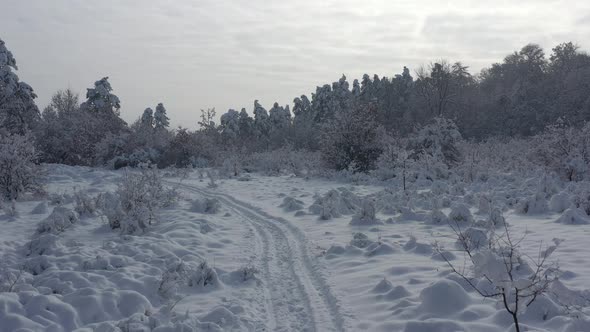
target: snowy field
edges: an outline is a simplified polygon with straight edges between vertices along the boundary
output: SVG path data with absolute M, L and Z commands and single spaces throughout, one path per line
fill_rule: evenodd
M 506 222 L 524 257 L 533 257 L 558 244 L 549 261 L 559 263 L 559 277 L 542 296 L 518 314 L 524 331 L 590 331 L 590 322 L 586 317 L 590 294 L 590 256 L 586 253 L 590 234 L 590 221 L 581 209 L 572 208 L 580 192 L 587 191 L 587 181 L 568 185 L 539 175 L 526 179 L 504 175 L 469 184 L 454 180 L 419 183 L 405 193 L 399 186 L 360 185 L 288 175 L 272 177 L 257 175 L 217 180 L 213 186 L 200 170 L 185 174 L 162 170 L 165 185 L 177 189 L 177 202 L 157 210 L 157 218 L 147 231 L 123 235 L 109 226 L 107 206 L 98 204 L 105 192 L 115 192 L 126 172 L 46 164 L 47 197 L 29 197 L 5 208 L 0 218 L 0 331 L 405 331 L 409 332 L 504 331 L 514 330 L 513 320 L 498 298 L 483 298 L 460 276 L 452 272 L 446 260 L 458 268 L 469 268 L 464 250 L 460 250 L 448 220 L 461 220 L 467 229 L 482 230 L 494 214 L 490 201 L 497 206 Z

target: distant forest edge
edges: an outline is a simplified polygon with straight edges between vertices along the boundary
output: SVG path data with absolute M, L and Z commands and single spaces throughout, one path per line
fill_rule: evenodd
M 529 44 L 474 76 L 462 62 L 437 61 L 414 70 L 403 67 L 402 72 L 391 77 L 370 76 L 366 74 L 350 83 L 344 75 L 336 82 L 317 87 L 311 98 L 303 95 L 294 99 L 292 107 L 275 104 L 268 110 L 255 100 L 251 113 L 229 109 L 217 119 L 214 109 L 202 110 L 198 130 L 183 128 L 170 129 L 167 110 L 162 103 L 145 110 L 140 118 L 130 125 L 120 118 L 121 101 L 114 93 L 107 76 L 99 80 L 87 92 L 83 102 L 70 90 L 58 90 L 42 113 L 34 101 L 36 96 L 32 87 L 21 81 L 15 73 L 18 67 L 12 54 L 0 39 L 0 134 L 5 150 L 16 141 L 34 146 L 35 150 L 25 149 L 36 162 L 60 163 L 73 165 L 123 167 L 149 163 L 161 166 L 222 166 L 238 168 L 237 163 L 270 151 L 304 151 L 307 159 L 319 158 L 318 164 L 329 169 L 368 172 L 379 167 L 379 161 L 388 152 L 391 158 L 418 160 L 421 155 L 440 156 L 449 167 L 464 157 L 452 143 L 465 139 L 478 142 L 501 138 L 524 138 L 574 130 L 586 133 L 590 129 L 581 129 L 590 118 L 590 56 L 571 41 L 554 47 L 548 57 L 539 45 Z M 584 149 L 577 158 L 587 165 L 590 157 Z

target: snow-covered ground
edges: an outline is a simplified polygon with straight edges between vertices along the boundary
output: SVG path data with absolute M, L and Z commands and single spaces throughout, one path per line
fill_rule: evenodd
M 590 331 L 590 322 L 585 317 L 585 299 L 590 298 L 590 258 L 586 251 L 590 229 L 581 215 L 580 224 L 555 223 L 560 216 L 575 214 L 567 209 L 571 187 L 544 178 L 520 179 L 507 176 L 469 185 L 455 181 L 437 182 L 406 195 L 399 187 L 369 186 L 291 176 L 270 177 L 255 175 L 218 181 L 214 188 L 195 171 L 184 177 L 166 171 L 165 184 L 177 188 L 180 196 L 177 204 L 160 210 L 159 221 L 144 234 L 124 235 L 110 229 L 101 213 L 73 214 L 60 230 L 43 233 L 39 228 L 55 209 L 73 209 L 76 192 L 93 196 L 115 190 L 125 171 L 109 171 L 78 167 L 47 165 L 48 197 L 33 197 L 16 203 L 17 216 L 0 215 L 0 281 L 5 291 L 0 294 L 0 331 L 213 331 L 217 330 L 236 331 L 506 331 L 512 329 L 512 318 L 497 299 L 483 299 L 450 269 L 432 243 L 441 243 L 443 254 L 458 266 L 463 266 L 464 254 L 456 250 L 452 230 L 444 223 L 433 222 L 432 212 L 438 205 L 446 218 L 457 203 L 470 207 L 474 222 L 489 215 L 482 197 L 490 197 L 504 207 L 504 216 L 515 236 L 522 239 L 521 248 L 531 256 L 555 242 L 560 244 L 550 259 L 558 261 L 562 274 L 551 290 L 561 295 L 564 303 L 539 299 L 519 316 L 521 323 L 527 331 Z

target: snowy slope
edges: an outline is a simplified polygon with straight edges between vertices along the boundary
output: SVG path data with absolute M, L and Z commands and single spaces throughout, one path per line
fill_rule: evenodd
M 160 221 L 145 234 L 123 235 L 110 229 L 99 213 L 78 215 L 78 219 L 53 236 L 39 236 L 37 227 L 58 206 L 74 209 L 73 198 L 78 191 L 93 196 L 115 189 L 124 171 L 108 171 L 77 167 L 47 165 L 49 199 L 32 197 L 16 204 L 18 216 L 1 215 L 0 252 L 4 284 L 14 284 L 9 291 L 0 293 L 0 331 L 7 331 L 148 331 L 363 331 L 508 331 L 512 324 L 511 318 L 495 299 L 483 299 L 450 270 L 432 245 L 435 240 L 443 244 L 447 255 L 460 265 L 464 257 L 455 249 L 449 226 L 431 223 L 432 198 L 469 205 L 475 219 L 484 217 L 476 212 L 483 208 L 477 198 L 480 193 L 504 197 L 506 219 L 518 235 L 527 234 L 522 246 L 535 255 L 541 242 L 548 244 L 555 238 L 563 240 L 552 258 L 557 259 L 563 272 L 555 290 L 571 299 L 584 299 L 590 285 L 590 258 L 584 252 L 590 233 L 590 225 L 555 223 L 561 214 L 549 208 L 534 212 L 529 203 L 526 214 L 515 212 L 538 186 L 524 180 L 491 182 L 484 186 L 438 183 L 407 196 L 395 188 L 344 184 L 332 181 L 283 176 L 277 177 L 251 176 L 247 182 L 234 179 L 221 180 L 213 189 L 194 172 L 184 179 L 173 173 L 167 174 L 166 183 L 177 188 L 180 194 L 178 204 L 160 211 Z M 590 322 L 572 307 L 569 311 L 548 301 L 539 301 L 520 316 L 522 324 L 538 331 L 590 331 Z M 375 219 L 358 212 L 370 209 L 369 201 L 375 203 Z M 441 210 L 448 215 L 451 209 L 445 207 Z M 370 222 L 352 223 L 352 219 Z

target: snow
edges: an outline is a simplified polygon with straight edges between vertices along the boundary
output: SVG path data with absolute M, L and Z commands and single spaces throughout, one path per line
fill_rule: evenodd
M 490 179 L 486 184 L 455 183 L 451 180 L 439 180 L 432 185 L 405 193 L 395 186 L 348 184 L 331 180 L 249 174 L 249 181 L 218 179 L 214 188 L 195 171 L 182 179 L 172 172 L 165 175 L 165 185 L 174 187 L 180 196 L 176 204 L 161 208 L 156 222 L 143 233 L 125 234 L 110 228 L 104 214 L 91 206 L 92 198 L 115 190 L 128 171 L 111 171 L 79 167 L 46 165 L 48 197 L 27 197 L 16 202 L 16 216 L 0 215 L 0 289 L 0 330 L 13 331 L 275 331 L 507 331 L 514 328 L 511 317 L 497 300 L 481 298 L 464 280 L 452 273 L 441 255 L 460 267 L 464 260 L 448 222 L 456 222 L 469 236 L 473 248 L 485 241 L 487 235 L 482 225 L 507 223 L 527 255 L 537 255 L 541 243 L 558 262 L 563 274 L 552 286 L 557 298 L 542 297 L 518 316 L 527 331 L 590 331 L 590 321 L 582 314 L 567 312 L 566 308 L 579 308 L 586 313 L 590 294 L 590 258 L 584 250 L 590 231 L 585 209 L 573 205 L 573 191 L 558 183 L 542 186 L 517 177 Z M 435 241 L 444 249 L 438 253 Z M 14 284 L 9 293 L 5 285 Z

